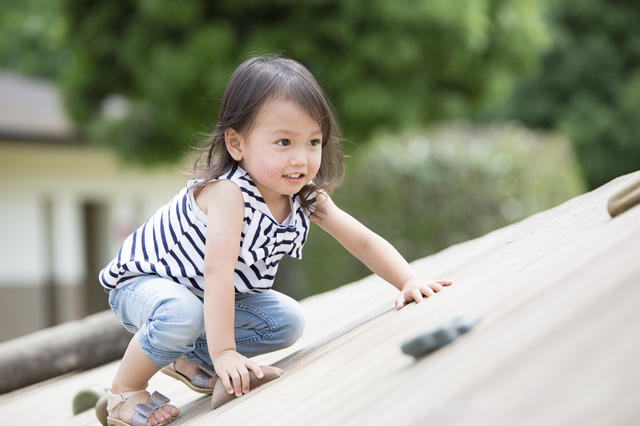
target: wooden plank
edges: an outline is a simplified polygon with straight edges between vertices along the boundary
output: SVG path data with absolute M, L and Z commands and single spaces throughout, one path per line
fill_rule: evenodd
M 595 290 L 607 291 L 614 287 L 611 281 L 622 282 L 625 269 L 634 278 L 640 275 L 632 260 L 638 258 L 638 215 L 628 216 L 624 221 L 614 222 L 603 216 L 605 203 L 592 203 L 608 198 L 602 195 L 598 200 L 588 198 L 559 210 L 547 228 L 557 228 L 545 234 L 544 230 L 534 233 L 519 226 L 510 243 L 475 255 L 460 267 L 451 270 L 456 285 L 425 303 L 369 323 L 332 344 L 324 356 L 301 370 L 287 369 L 288 373 L 272 385 L 273 391 L 242 402 L 242 414 L 228 406 L 226 411 L 204 413 L 200 419 L 203 424 L 214 420 L 231 424 L 258 422 L 262 424 L 305 424 L 367 424 L 384 419 L 379 425 L 393 422 L 420 424 L 432 409 L 440 419 L 457 406 L 453 392 L 481 379 L 491 381 L 505 363 L 522 364 L 519 358 L 526 352 L 546 345 L 545 339 L 568 318 L 555 317 L 545 312 L 545 300 L 554 300 L 556 293 L 567 292 L 563 307 L 580 306 L 581 297 L 601 297 L 582 288 L 598 270 L 605 271 L 608 279 L 594 282 Z M 405 336 L 403 330 L 415 330 L 415 323 L 433 324 L 455 313 L 485 313 L 486 317 L 477 332 L 465 337 L 478 346 L 465 349 L 458 365 L 444 358 L 449 351 L 463 346 L 455 345 L 418 364 L 422 367 L 409 373 L 411 361 L 402 358 L 397 349 Z M 400 408 L 413 405 L 416 416 L 395 417 Z M 538 322 L 519 315 L 529 311 L 538 312 L 546 322 Z M 405 325 L 399 320 L 409 312 L 425 312 Z M 507 334 L 493 344 L 492 336 L 502 329 Z M 595 359 L 606 364 L 606 356 L 595 351 Z M 567 350 L 571 358 L 579 355 L 570 346 Z M 483 396 L 479 396 L 472 401 L 482 407 Z M 572 309 L 565 309 L 566 315 L 576 314 Z M 481 333 L 483 329 L 494 330 L 488 334 Z M 312 393 L 313 403 L 305 403 Z M 571 281 L 573 275 L 582 278 Z M 501 424 L 513 424 L 512 419 Z M 451 377 L 450 371 L 459 373 Z M 471 353 L 474 361 L 468 362 Z
M 640 342 L 640 261 L 640 208 L 635 207 L 611 220 L 606 210 L 609 196 L 640 174 L 635 173 L 529 219 L 415 262 L 414 266 L 423 276 L 452 278 L 455 285 L 418 305 L 412 304 L 397 313 L 393 307 L 396 291 L 375 276 L 302 302 L 309 318 L 306 333 L 294 347 L 261 357 L 261 362 L 273 363 L 285 369 L 285 375 L 216 410 L 209 410 L 209 399 L 189 391 L 178 382 L 158 374 L 149 384 L 167 395 L 183 410 L 175 425 L 229 424 L 292 425 L 306 424 L 341 425 L 436 424 L 440 425 L 635 424 L 640 416 Z M 118 365 L 114 364 L 55 380 L 0 397 L 0 405 L 9 415 L 7 424 L 57 423 L 71 425 L 96 424 L 91 411 L 71 418 L 71 399 L 76 390 L 96 382 L 109 384 Z M 454 315 L 483 314 L 483 322 L 453 344 L 417 361 L 399 351 L 404 341 Z M 33 411 L 33 401 L 46 401 Z

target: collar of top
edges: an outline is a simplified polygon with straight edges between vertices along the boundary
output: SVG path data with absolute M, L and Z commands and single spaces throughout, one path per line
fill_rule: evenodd
M 301 260 L 301 250 L 308 234 L 308 219 L 304 214 L 297 195 L 292 195 L 292 209 L 287 225 L 279 224 L 273 217 L 259 191 L 246 171 L 239 166 L 231 171 L 228 178 L 239 184 L 245 203 L 245 222 L 243 226 L 243 243 L 241 247 L 241 256 L 245 263 L 249 266 L 263 259 L 268 266 L 275 266 L 285 254 Z

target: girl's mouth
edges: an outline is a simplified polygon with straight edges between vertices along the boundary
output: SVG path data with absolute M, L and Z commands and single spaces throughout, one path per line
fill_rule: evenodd
M 284 175 L 285 178 L 290 179 L 298 179 L 304 176 L 303 174 L 299 173 L 294 173 L 296 174 L 292 174 Z

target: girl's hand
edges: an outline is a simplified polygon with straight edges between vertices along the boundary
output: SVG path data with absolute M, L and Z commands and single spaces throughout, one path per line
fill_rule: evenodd
M 258 379 L 263 378 L 263 373 L 259 365 L 255 362 L 248 359 L 234 350 L 229 350 L 220 354 L 213 362 L 214 368 L 219 379 L 221 379 L 224 386 L 229 394 L 234 394 L 239 397 L 250 391 L 250 379 L 249 370 L 253 371 Z
M 404 283 L 400 294 L 396 300 L 396 306 L 397 310 L 402 309 L 407 304 L 412 301 L 418 303 L 422 302 L 423 296 L 429 297 L 443 289 L 443 286 L 448 286 L 452 284 L 452 282 L 448 280 L 427 280 L 420 278 L 412 278 Z

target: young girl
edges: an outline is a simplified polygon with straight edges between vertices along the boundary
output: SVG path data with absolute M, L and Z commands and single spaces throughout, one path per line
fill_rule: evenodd
M 100 274 L 101 283 L 109 292 L 110 306 L 126 328 L 136 333 L 124 356 L 109 393 L 108 412 L 110 425 L 155 425 L 169 423 L 180 413 L 163 395 L 146 393 L 148 380 L 160 370 L 200 393 L 213 393 L 213 408 L 220 393 L 241 396 L 255 384 L 276 378 L 283 372 L 273 367 L 260 366 L 249 358 L 289 346 L 302 336 L 305 320 L 301 307 L 290 298 L 271 289 L 279 261 L 286 254 L 300 259 L 311 220 L 320 226 L 372 270 L 401 291 L 396 301 L 397 310 L 412 300 L 418 302 L 452 283 L 446 280 L 432 281 L 420 278 L 390 244 L 334 205 L 327 192 L 342 180 L 344 169 L 341 139 L 323 92 L 308 70 L 293 60 L 276 57 L 261 57 L 247 60 L 234 71 L 223 94 L 217 126 L 209 140 L 205 163 L 196 162 L 196 178 L 125 241 L 117 257 Z

